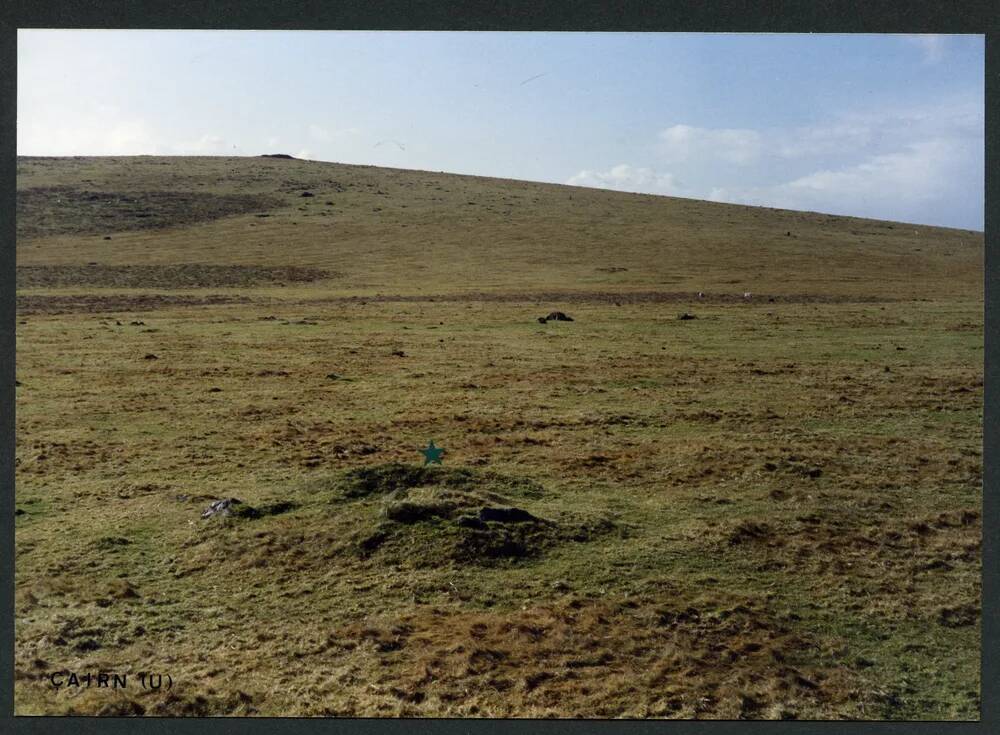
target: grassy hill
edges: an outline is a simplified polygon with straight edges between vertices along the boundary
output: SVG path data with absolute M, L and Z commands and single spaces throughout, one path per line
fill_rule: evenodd
M 418 293 L 591 290 L 843 295 L 899 298 L 978 297 L 982 289 L 983 233 L 529 182 L 285 159 L 124 157 L 118 158 L 19 159 L 19 265 L 81 265 L 89 261 L 112 265 L 195 263 L 255 266 L 304 266 L 326 269 L 335 274 L 322 288 L 335 294 Z M 147 194 L 139 204 L 119 204 L 111 196 Z
M 738 718 L 976 719 L 979 705 L 983 293 L 983 233 L 522 182 L 281 158 L 19 158 L 18 197 L 16 705 L 19 714 L 288 715 Z M 129 672 L 125 689 L 51 687 L 52 672 Z M 134 681 L 140 671 L 172 675 L 172 691 L 144 691 Z M 432 440 L 445 451 L 442 467 L 423 468 L 420 449 Z M 231 515 L 202 516 L 213 502 L 231 498 Z M 555 309 L 574 321 L 538 321 Z

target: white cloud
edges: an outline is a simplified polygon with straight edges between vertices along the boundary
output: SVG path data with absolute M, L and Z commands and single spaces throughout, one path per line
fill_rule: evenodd
M 975 169 L 977 156 L 981 155 L 976 145 L 962 140 L 941 138 L 912 143 L 897 151 L 875 155 L 859 164 L 822 169 L 780 184 L 754 187 L 715 187 L 708 193 L 711 200 L 790 209 L 808 210 L 922 222 L 928 208 L 949 202 L 956 203 L 981 196 L 981 181 L 968 178 L 968 172 Z
M 305 149 L 301 149 L 293 155 L 295 158 L 304 159 L 311 159 L 313 155 L 312 151 Z
M 941 61 L 947 53 L 948 39 L 947 35 L 933 34 L 920 34 L 918 35 L 907 35 L 902 38 L 908 42 L 916 46 L 921 50 L 924 64 L 935 64 Z
M 875 139 L 877 134 L 871 125 L 861 121 L 840 120 L 836 122 L 808 127 L 801 127 L 783 134 L 773 134 L 767 144 L 768 153 L 784 158 L 798 158 L 834 154 L 847 150 L 856 150 L 870 145 Z
M 671 173 L 660 173 L 645 167 L 636 168 L 627 164 L 620 164 L 606 171 L 583 170 L 568 179 L 565 183 L 569 185 L 608 189 L 629 192 L 649 193 L 667 195 L 680 195 L 683 188 Z
M 714 159 L 724 162 L 739 165 L 747 165 L 757 160 L 762 151 L 763 145 L 762 136 L 758 131 L 747 129 L 711 129 L 678 124 L 659 132 L 658 140 L 658 151 L 665 160 L 676 163 L 696 159 Z
M 950 140 L 933 140 L 910 145 L 903 151 L 875 156 L 865 163 L 837 170 L 822 170 L 792 181 L 784 186 L 791 191 L 808 191 L 823 194 L 834 193 L 865 198 L 890 193 L 903 193 L 909 196 L 926 197 L 939 192 L 942 184 L 942 175 L 950 166 L 955 157 L 956 147 Z
M 982 228 L 984 113 L 982 98 L 972 96 L 938 100 L 925 105 L 841 113 L 811 125 L 788 129 L 709 129 L 677 124 L 658 135 L 650 153 L 669 167 L 669 173 L 647 161 L 623 163 L 606 171 L 582 170 L 565 183 L 628 191 L 688 197 L 743 204 L 976 228 Z
M 888 147 L 902 148 L 911 143 L 941 137 L 970 137 L 982 140 L 984 128 L 984 107 L 981 98 L 954 97 L 923 106 L 859 112 L 845 111 L 827 120 L 810 125 L 787 129 L 714 129 L 678 124 L 659 132 L 655 149 L 661 159 L 674 164 L 704 165 L 719 162 L 735 164 L 746 167 L 780 159 L 845 156 L 860 160 Z

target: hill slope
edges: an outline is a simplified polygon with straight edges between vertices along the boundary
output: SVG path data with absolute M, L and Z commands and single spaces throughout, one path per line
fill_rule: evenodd
M 20 158 L 18 168 L 18 265 L 118 265 L 186 263 L 321 268 L 337 275 L 323 286 L 331 293 L 442 293 L 460 291 L 580 290 L 800 294 L 902 298 L 981 297 L 983 236 L 977 232 L 518 181 L 274 158 L 178 157 L 128 157 L 120 158 Z

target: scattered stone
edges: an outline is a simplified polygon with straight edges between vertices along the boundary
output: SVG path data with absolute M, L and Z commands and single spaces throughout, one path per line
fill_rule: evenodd
M 311 192 L 307 191 L 303 191 L 300 195 L 300 197 L 306 198 L 310 198 L 315 196 L 316 195 Z
M 213 501 L 201 515 L 203 519 L 217 515 L 249 519 L 256 519 L 264 516 L 281 514 L 299 507 L 295 503 L 284 501 L 273 503 L 257 508 L 248 505 L 235 497 Z
M 14 513 L 15 517 L 25 515 L 26 513 L 23 509 L 17 508 Z
M 111 236 L 104 236 L 103 239 L 106 240 L 110 240 L 112 239 Z
M 143 359 L 148 360 L 153 360 L 160 359 L 156 355 L 152 353 L 149 353 L 145 355 Z
M 15 380 L 15 387 L 21 387 L 21 382 L 17 380 Z
M 331 380 L 337 380 L 343 377 L 338 374 L 332 372 L 326 375 L 326 377 Z
M 406 357 L 406 353 L 404 351 L 400 350 L 396 350 L 391 353 L 393 357 L 394 356 L 401 357 Z
M 538 317 L 537 321 L 542 324 L 546 324 L 547 322 L 546 318 L 544 317 Z
M 215 501 L 211 503 L 208 507 L 201 515 L 202 518 L 208 518 L 215 515 L 230 516 L 242 516 L 253 515 L 256 511 L 251 507 L 246 505 L 240 500 L 236 498 L 229 498 Z
M 135 326 L 145 326 L 145 322 L 144 322 L 140 320 L 133 320 L 130 324 L 130 325 Z
M 217 387 L 213 387 L 208 390 L 208 392 L 213 393 L 222 392 L 222 389 Z
M 687 312 L 684 312 L 678 316 L 678 320 L 692 320 L 697 319 L 697 317 Z

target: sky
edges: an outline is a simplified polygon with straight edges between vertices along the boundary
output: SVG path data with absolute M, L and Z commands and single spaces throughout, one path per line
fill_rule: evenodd
M 777 34 L 179 31 L 97 31 L 18 30 L 18 155 L 255 155 L 280 152 L 317 160 L 521 179 L 982 230 L 984 215 L 984 40 L 982 36 Z

